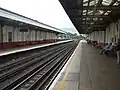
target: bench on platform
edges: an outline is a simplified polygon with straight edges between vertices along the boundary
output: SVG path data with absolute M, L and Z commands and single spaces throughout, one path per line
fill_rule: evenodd
M 101 49 L 104 47 L 104 43 L 99 42 L 95 47 Z
M 92 41 L 90 40 L 86 40 L 87 42 L 87 44 L 92 44 Z
M 92 41 L 92 46 L 95 46 L 99 43 L 97 41 Z
M 116 48 L 117 47 L 113 46 L 112 50 L 105 52 L 105 55 L 112 57 L 116 57 L 117 56 L 116 51 L 117 53 Z

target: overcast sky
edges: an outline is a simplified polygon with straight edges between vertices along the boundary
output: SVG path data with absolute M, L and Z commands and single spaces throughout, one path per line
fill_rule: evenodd
M 76 32 L 77 34 L 77 31 L 70 20 L 66 13 L 61 5 L 58 0 L 0 0 L 0 7 L 7 9 L 20 14 L 31 18 L 34 19 L 35 19 L 41 22 L 52 26 L 58 28 L 73 28 L 68 31 L 74 33 Z

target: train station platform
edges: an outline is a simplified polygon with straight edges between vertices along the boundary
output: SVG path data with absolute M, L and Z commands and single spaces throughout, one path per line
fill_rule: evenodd
M 104 55 L 100 55 L 99 50 L 94 48 L 90 45 L 88 45 L 85 41 L 81 41 L 74 52 L 71 57 L 62 70 L 58 75 L 50 87 L 49 90 L 120 90 L 120 65 L 116 65 L 116 58 L 108 57 Z
M 54 45 L 60 44 L 63 43 L 73 41 L 71 40 L 63 40 L 65 41 L 60 41 L 52 43 L 41 44 L 31 45 L 27 46 L 15 47 L 3 49 L 0 49 L 0 56 L 6 55 L 19 52 L 30 50 L 40 48 L 49 46 Z

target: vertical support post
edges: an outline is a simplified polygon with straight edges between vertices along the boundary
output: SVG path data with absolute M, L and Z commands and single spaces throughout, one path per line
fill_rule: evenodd
M 106 29 L 104 32 L 104 43 L 106 43 Z
M 37 41 L 37 30 L 35 30 L 35 41 Z
M 31 39 L 32 36 L 31 33 L 31 29 L 29 29 L 29 41 L 33 41 Z
M 3 47 L 3 26 L 5 25 L 1 25 L 0 27 L 1 33 L 1 47 Z
M 13 41 L 11 42 L 15 42 L 15 31 L 16 27 L 13 27 Z
M 46 41 L 46 36 L 47 32 L 43 33 L 45 34 L 45 39 Z
M 119 34 L 118 29 L 119 31 L 118 27 L 118 23 L 116 23 L 117 34 L 118 32 Z M 117 35 L 116 33 L 116 42 L 119 37 L 118 33 Z

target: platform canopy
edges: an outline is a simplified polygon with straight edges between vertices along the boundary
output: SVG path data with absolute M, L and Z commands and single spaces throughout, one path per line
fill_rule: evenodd
M 77 29 L 79 33 L 88 33 L 98 30 L 105 30 L 106 26 L 112 22 L 116 22 L 120 17 L 120 0 L 59 0 L 69 17 Z
M 40 29 L 41 30 L 54 32 L 59 33 L 64 33 L 66 32 L 62 30 L 51 26 L 40 22 L 36 20 L 34 20 L 30 18 L 24 16 L 10 11 L 2 8 L 0 8 L 0 24 L 7 25 L 16 26 L 27 28 L 38 29 L 36 30 Z

